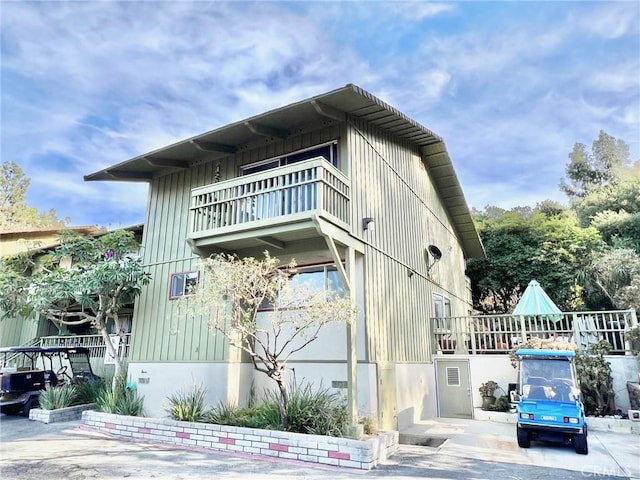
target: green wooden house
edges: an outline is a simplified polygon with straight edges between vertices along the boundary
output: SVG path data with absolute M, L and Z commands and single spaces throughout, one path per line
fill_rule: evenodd
M 348 290 L 359 311 L 356 329 L 338 325 L 324 332 L 317 342 L 298 354 L 289 365 L 291 377 L 341 389 L 357 384 L 356 404 L 361 414 L 377 416 L 382 428 L 397 428 L 436 415 L 436 385 L 432 346 L 434 317 L 471 314 L 470 284 L 465 275 L 465 259 L 485 254 L 443 139 L 358 86 L 350 85 L 237 122 L 130 159 L 84 177 L 88 181 L 149 182 L 149 190 L 142 250 L 145 266 L 153 278 L 135 305 L 129 361 L 130 381 L 136 382 L 150 414 L 162 415 L 167 395 L 199 383 L 207 387 L 209 402 L 228 401 L 246 402 L 249 391 L 269 386 L 267 377 L 258 373 L 202 322 L 181 316 L 176 302 L 198 278 L 198 258 L 223 251 L 245 256 L 261 256 L 266 249 L 286 262 L 295 257 L 300 273 Z

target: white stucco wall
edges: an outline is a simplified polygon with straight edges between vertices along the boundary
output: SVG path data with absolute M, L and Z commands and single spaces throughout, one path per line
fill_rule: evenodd
M 627 382 L 630 381 L 638 382 L 640 373 L 640 359 L 632 356 L 617 356 L 612 355 L 604 357 L 611 365 L 613 381 L 613 388 L 616 393 L 615 402 L 617 408 L 625 412 L 630 408 L 630 403 L 627 388 Z
M 508 383 L 516 383 L 517 379 L 517 370 L 511 366 L 508 355 L 478 355 L 474 356 L 466 356 L 463 358 L 470 358 L 471 391 L 474 409 L 482 406 L 482 399 L 478 390 L 482 384 L 490 380 L 496 381 L 502 389 L 496 392 L 496 397 L 508 394 Z
M 167 417 L 164 408 L 168 405 L 167 397 L 180 391 L 191 391 L 194 386 L 204 386 L 207 390 L 205 402 L 208 407 L 212 407 L 221 402 L 238 402 L 243 405 L 246 401 L 251 383 L 252 366 L 248 364 L 208 363 L 170 363 L 159 362 L 155 363 L 130 363 L 128 369 L 128 382 L 137 383 L 138 393 L 144 396 L 144 407 L 148 416 L 157 417 Z M 241 379 L 239 383 L 234 379 L 239 375 Z M 148 379 L 148 383 L 142 383 L 140 379 Z
M 434 364 L 413 364 L 396 364 L 396 382 L 397 416 L 398 429 L 401 430 L 412 425 L 418 421 L 435 417 L 437 409 L 436 380 Z
M 299 384 L 305 384 L 310 383 L 315 386 L 332 387 L 332 381 L 347 382 L 347 372 L 346 363 L 288 362 L 287 367 L 287 373 L 289 380 L 294 380 Z M 360 363 L 357 369 L 357 385 L 358 395 L 357 402 L 359 414 L 363 416 L 377 416 L 377 380 L 375 364 Z M 276 388 L 275 383 L 264 374 L 259 372 L 254 372 L 253 377 L 255 392 L 259 393 Z M 342 393 L 347 397 L 347 389 L 332 389 Z
M 495 380 L 506 393 L 509 383 L 517 383 L 517 371 L 511 365 L 508 355 L 488 355 L 462 356 L 446 355 L 445 359 L 464 358 L 470 358 L 471 385 L 473 400 L 473 404 L 476 408 L 481 406 L 481 399 L 478 390 L 481 384 L 489 380 Z M 638 381 L 640 369 L 640 363 L 638 359 L 632 356 L 611 355 L 605 357 L 612 367 L 613 387 L 616 394 L 615 402 L 616 407 L 626 412 L 630 407 L 626 381 Z M 504 394 L 498 391 L 497 396 Z
M 291 360 L 302 361 L 315 361 L 319 360 L 344 361 L 347 357 L 347 329 L 345 323 L 324 325 L 318 333 L 318 338 L 310 343 L 300 350 L 292 355 Z M 359 314 L 357 318 L 356 343 L 358 361 L 364 361 L 366 352 L 365 341 L 363 315 Z M 259 312 L 257 318 L 258 328 L 269 332 L 271 346 L 273 350 L 275 338 L 269 317 L 275 314 L 268 312 Z M 288 324 L 284 324 L 278 342 L 279 346 L 293 335 Z M 298 348 L 309 338 L 301 335 L 291 343 L 290 348 Z M 261 335 L 262 340 L 266 342 L 266 335 Z

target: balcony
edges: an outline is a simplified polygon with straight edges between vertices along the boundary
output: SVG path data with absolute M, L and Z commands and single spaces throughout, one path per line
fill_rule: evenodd
M 188 240 L 194 248 L 215 247 L 226 250 L 235 250 L 270 245 L 277 248 L 284 248 L 289 243 L 319 236 L 314 220 L 317 216 L 348 232 L 350 223 L 349 210 L 349 197 L 350 183 L 347 177 L 321 156 L 305 161 L 193 189 L 191 193 L 189 235 Z
M 518 346 L 534 337 L 567 341 L 576 344 L 578 349 L 583 350 L 601 340 L 607 340 L 611 346 L 611 355 L 631 355 L 633 347 L 625 337 L 626 332 L 638 325 L 635 310 L 619 311 L 575 312 L 563 313 L 561 318 L 554 320 L 532 316 L 508 315 L 497 315 L 437 318 L 433 318 L 433 333 L 435 344 L 434 352 L 448 354 L 490 354 L 507 353 L 513 348 Z

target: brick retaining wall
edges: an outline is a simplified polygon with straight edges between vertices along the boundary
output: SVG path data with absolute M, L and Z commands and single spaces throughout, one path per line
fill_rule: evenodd
M 175 445 L 199 447 L 221 451 L 230 451 L 269 456 L 315 463 L 369 470 L 396 452 L 398 448 L 398 432 L 383 432 L 365 440 L 360 440 L 248 428 L 210 424 L 185 422 L 161 418 L 149 418 L 125 416 L 103 413 L 89 410 L 82 413 L 82 424 L 86 428 L 130 438 Z
M 29 413 L 29 420 L 39 421 L 47 424 L 51 423 L 75 420 L 80 419 L 83 411 L 95 408 L 95 404 L 85 404 L 53 410 L 46 410 L 37 408 L 35 409 L 31 409 Z

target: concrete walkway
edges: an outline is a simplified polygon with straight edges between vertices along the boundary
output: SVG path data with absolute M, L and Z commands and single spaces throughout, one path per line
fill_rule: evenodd
M 640 480 L 640 436 L 631 434 L 589 431 L 589 455 L 577 455 L 571 446 L 541 442 L 533 442 L 530 449 L 522 449 L 517 446 L 515 425 L 488 421 L 457 419 L 436 419 L 421 422 L 400 432 L 402 438 L 427 438 L 427 443 L 437 447 L 440 454 L 461 458 L 512 463 L 516 464 L 565 469 L 579 472 L 586 478 L 598 478 L 606 475 L 629 477 Z

